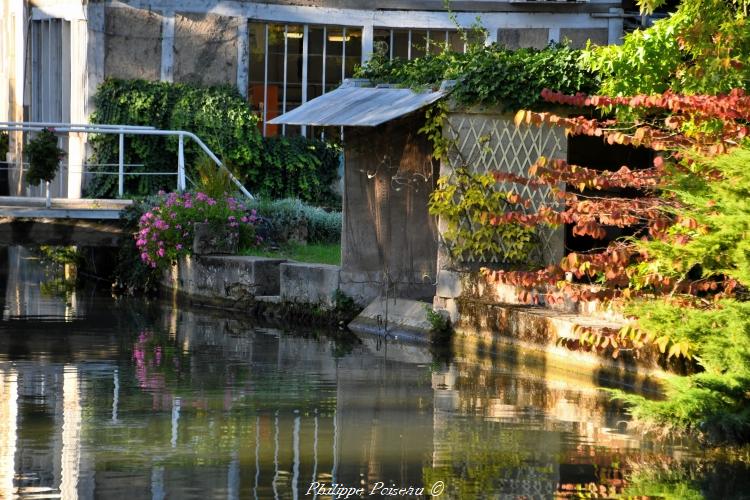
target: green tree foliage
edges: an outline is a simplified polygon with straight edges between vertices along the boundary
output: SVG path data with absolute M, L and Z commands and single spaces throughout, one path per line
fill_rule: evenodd
M 200 87 L 184 84 L 110 79 L 100 86 L 95 97 L 96 110 L 91 119 L 93 123 L 147 125 L 166 130 L 186 130 L 194 133 L 231 168 L 233 172 L 253 193 L 271 197 L 297 196 L 306 201 L 329 205 L 338 204 L 338 196 L 333 188 L 339 164 L 339 149 L 322 141 L 300 137 L 290 138 L 262 138 L 258 127 L 259 119 L 236 89 L 228 86 Z M 174 170 L 177 162 L 178 137 L 165 137 L 125 135 L 125 162 L 134 166 L 125 167 L 127 172 L 168 172 Z M 173 190 L 176 182 L 175 176 L 126 176 L 126 193 L 138 195 L 152 194 L 160 189 Z M 91 167 L 92 171 L 112 171 L 118 157 L 118 136 L 102 135 L 93 139 L 93 163 L 109 164 L 101 167 Z M 209 167 L 200 157 L 204 154 L 194 142 L 187 140 L 184 145 L 189 177 L 202 179 L 203 184 Z M 92 175 L 87 189 L 92 196 L 101 197 L 113 196 L 117 190 L 117 177 L 112 175 Z
M 358 69 L 357 76 L 378 83 L 398 84 L 409 87 L 436 87 L 444 80 L 457 80 L 453 96 L 461 105 L 498 105 L 510 110 L 536 107 L 540 102 L 541 91 L 546 88 L 558 90 L 564 93 L 591 92 L 596 88 L 598 83 L 593 73 L 579 67 L 580 52 L 561 45 L 549 46 L 541 50 L 529 49 L 509 50 L 496 44 L 488 46 L 472 44 L 466 54 L 447 50 L 442 53 L 409 60 L 396 59 L 390 60 L 385 53 L 376 53 L 366 65 Z
M 53 132 L 48 129 L 44 129 L 37 134 L 26 146 L 26 153 L 29 163 L 29 168 L 26 174 L 26 182 L 31 185 L 38 185 L 43 182 L 51 182 L 55 177 L 59 167 L 59 162 L 65 157 L 65 152 L 57 146 L 57 138 Z
M 691 431 L 715 442 L 725 441 L 746 442 L 750 440 L 750 325 L 750 303 L 733 300 L 721 300 L 710 306 L 693 307 L 657 300 L 635 302 L 627 311 L 638 318 L 637 323 L 639 327 L 656 335 L 688 340 L 698 353 L 697 358 L 703 371 L 686 377 L 672 376 L 666 381 L 665 400 L 649 400 L 641 396 L 618 392 L 617 397 L 629 403 L 631 413 L 638 424 L 648 430 L 664 433 Z
M 685 378 L 673 377 L 667 383 L 667 399 L 663 401 L 650 401 L 638 396 L 619 394 L 621 398 L 631 403 L 633 415 L 638 419 L 663 429 L 693 429 L 714 440 L 750 441 L 750 308 L 746 288 L 750 282 L 750 149 L 740 148 L 726 155 L 691 162 L 689 170 L 674 169 L 668 177 L 667 192 L 678 199 L 681 207 L 677 215 L 687 223 L 670 226 L 671 238 L 638 242 L 649 257 L 649 272 L 672 276 L 675 281 L 697 278 L 705 283 L 708 292 L 721 281 L 729 281 L 731 288 L 738 287 L 735 298 L 694 304 L 690 307 L 678 300 L 638 301 L 629 306 L 628 313 L 637 318 L 637 327 L 659 338 L 670 338 L 673 343 L 687 342 L 697 354 L 697 359 L 703 371 Z
M 597 73 L 602 79 L 600 93 L 611 96 L 661 93 L 671 88 L 674 92 L 710 94 L 725 93 L 734 88 L 746 88 L 750 80 L 750 26 L 748 22 L 748 0 L 687 0 L 679 3 L 678 10 L 667 18 L 657 21 L 649 28 L 635 31 L 625 36 L 622 45 L 598 47 L 585 52 L 582 61 L 586 67 Z M 640 0 L 643 12 L 651 12 L 665 0 Z

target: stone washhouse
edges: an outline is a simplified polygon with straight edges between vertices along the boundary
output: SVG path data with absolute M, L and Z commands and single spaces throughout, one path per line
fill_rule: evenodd
M 528 166 L 540 157 L 567 158 L 567 139 L 562 130 L 549 127 L 515 127 L 512 114 L 495 109 L 450 108 L 444 131 L 452 145 L 447 160 L 438 163 L 432 157 L 432 146 L 426 136 L 417 132 L 425 124 L 425 107 L 449 95 L 450 87 L 445 83 L 439 90 L 421 92 L 384 85 L 372 86 L 365 80 L 347 80 L 340 88 L 275 119 L 270 123 L 279 124 L 342 128 L 344 140 L 344 172 L 342 258 L 339 289 L 363 305 L 370 305 L 364 315 L 384 317 L 387 298 L 410 299 L 430 303 L 449 312 L 454 321 L 459 319 L 459 302 L 466 290 L 462 283 L 477 276 L 480 266 L 491 266 L 497 262 L 452 262 L 440 244 L 443 223 L 428 213 L 428 199 L 440 175 L 449 175 L 453 168 L 467 167 L 476 174 L 496 170 L 526 177 Z M 539 231 L 538 260 L 548 263 L 560 260 L 564 251 L 564 228 Z M 551 200 L 550 193 L 538 188 L 513 184 L 499 187 L 517 192 L 533 202 L 530 211 Z M 424 316 L 412 303 L 405 302 L 400 306 L 394 302 L 389 308 L 390 317 Z

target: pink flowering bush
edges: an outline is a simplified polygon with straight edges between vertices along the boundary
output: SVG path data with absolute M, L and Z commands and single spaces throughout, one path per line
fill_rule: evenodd
M 255 210 L 248 210 L 243 203 L 230 196 L 214 199 L 201 192 L 195 193 L 160 193 L 160 202 L 144 213 L 140 218 L 136 235 L 136 246 L 144 263 L 153 269 L 165 267 L 180 257 L 191 253 L 194 233 L 194 224 L 208 223 L 217 228 L 223 226 L 229 234 L 238 237 L 242 245 L 246 246 L 256 243 L 255 230 L 258 218 Z

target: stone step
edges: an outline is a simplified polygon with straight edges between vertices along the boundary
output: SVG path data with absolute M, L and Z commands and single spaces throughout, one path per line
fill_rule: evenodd
M 339 266 L 323 264 L 292 262 L 288 262 L 280 264 L 280 294 L 283 301 L 304 303 L 331 308 L 335 306 L 335 293 L 339 289 L 340 279 L 340 270 Z

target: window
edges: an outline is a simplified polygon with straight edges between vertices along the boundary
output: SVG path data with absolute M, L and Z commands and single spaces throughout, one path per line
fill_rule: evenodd
M 459 32 L 452 30 L 399 29 L 381 29 L 374 30 L 374 46 L 376 50 L 385 50 L 390 59 L 397 58 L 410 60 L 428 54 L 437 54 L 443 51 L 446 46 L 452 51 L 465 52 L 466 45 Z
M 278 24 L 252 22 L 249 27 L 250 59 L 249 97 L 253 107 L 262 117 L 262 131 L 265 136 L 306 134 L 304 127 L 294 126 L 277 126 L 266 123 L 278 115 L 292 110 L 305 102 L 339 86 L 343 79 L 353 76 L 355 66 L 361 62 L 362 40 L 362 30 L 358 27 Z

